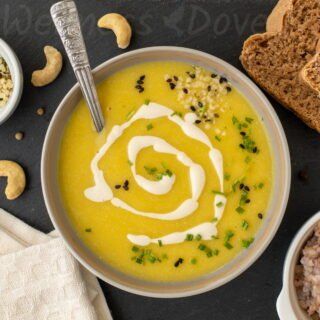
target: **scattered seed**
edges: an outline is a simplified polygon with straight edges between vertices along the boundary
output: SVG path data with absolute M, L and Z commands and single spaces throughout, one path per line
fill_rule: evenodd
M 174 266 L 177 267 L 181 264 L 182 264 L 184 260 L 181 258 L 180 258 L 175 262 Z
M 186 94 L 188 94 L 188 89 L 187 88 L 183 88 L 183 92 Z
M 200 124 L 201 122 L 202 121 L 198 119 L 196 120 L 195 121 L 196 124 Z
M 24 137 L 24 133 L 22 132 L 19 132 L 15 133 L 15 139 L 19 141 L 21 141 Z
M 174 80 L 177 81 L 179 80 L 177 76 L 173 76 Z
M 121 187 L 121 185 L 115 185 L 115 189 L 120 189 Z
M 190 110 L 194 112 L 196 111 L 196 108 L 194 106 L 190 106 Z
M 263 218 L 263 214 L 262 213 L 258 213 L 258 218 L 262 220 Z
M 41 116 L 45 114 L 45 109 L 43 108 L 38 108 L 36 112 L 37 114 L 37 115 Z

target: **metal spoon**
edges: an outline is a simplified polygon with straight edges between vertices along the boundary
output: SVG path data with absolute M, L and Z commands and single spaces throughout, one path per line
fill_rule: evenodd
M 70 61 L 84 97 L 90 110 L 91 115 L 97 132 L 101 132 L 104 126 L 104 120 L 95 85 L 83 37 L 81 30 L 78 12 L 74 1 L 70 0 L 66 0 L 57 3 L 52 6 L 50 11 L 53 20 L 64 46 Z

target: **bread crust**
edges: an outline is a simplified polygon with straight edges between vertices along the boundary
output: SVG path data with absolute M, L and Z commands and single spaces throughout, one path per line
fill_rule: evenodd
M 274 33 L 281 32 L 283 29 L 284 22 L 285 18 L 285 16 L 290 9 L 291 11 L 293 6 L 292 4 L 292 0 L 279 0 L 279 1 L 269 16 L 266 23 L 266 32 L 270 32 Z
M 315 32 L 313 21 L 303 20 L 302 8 L 312 13 L 308 17 L 320 19 L 320 6 L 318 0 L 280 0 L 270 15 L 267 22 L 267 32 L 250 36 L 244 43 L 240 59 L 243 66 L 251 77 L 265 90 L 284 106 L 293 112 L 309 126 L 320 133 L 320 101 L 319 94 L 315 92 L 314 85 L 310 87 L 310 81 L 305 75 L 305 68 L 312 67 L 315 60 L 320 62 L 320 55 L 316 54 L 320 51 L 320 35 Z M 296 21 L 304 23 L 301 26 L 296 24 Z M 299 38 L 302 33 L 303 38 Z M 295 32 L 299 28 L 299 32 Z

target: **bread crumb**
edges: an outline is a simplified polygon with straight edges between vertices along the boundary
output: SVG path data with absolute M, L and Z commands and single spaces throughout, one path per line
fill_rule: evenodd
M 41 116 L 45 114 L 45 109 L 43 108 L 38 108 L 36 112 L 37 114 L 37 115 Z

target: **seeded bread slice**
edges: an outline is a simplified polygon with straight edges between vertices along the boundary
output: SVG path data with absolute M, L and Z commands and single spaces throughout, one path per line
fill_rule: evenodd
M 280 0 L 269 17 L 267 23 L 267 29 L 266 33 L 253 35 L 245 41 L 240 59 L 244 67 L 252 78 L 262 87 L 272 95 L 282 104 L 293 112 L 312 128 L 320 132 L 320 100 L 319 95 L 316 91 L 320 84 L 320 59 L 318 55 L 320 44 L 320 0 Z

